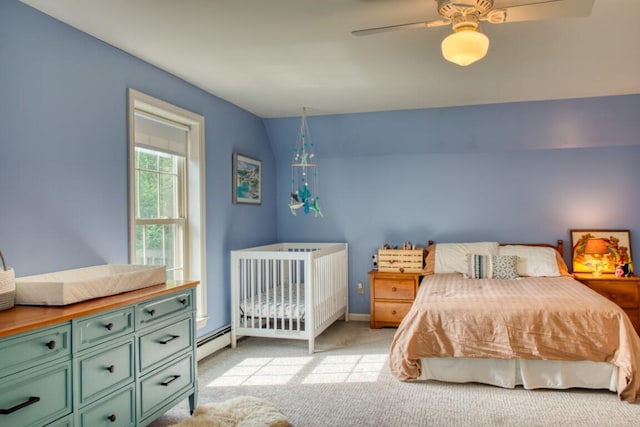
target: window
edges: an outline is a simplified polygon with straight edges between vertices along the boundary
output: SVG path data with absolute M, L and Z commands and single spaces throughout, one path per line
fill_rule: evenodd
M 134 112 L 135 141 L 134 152 L 134 171 L 135 243 L 134 264 L 166 265 L 167 269 L 167 278 L 171 280 L 183 280 L 186 249 L 185 228 L 187 211 L 185 186 L 186 178 L 185 158 L 186 154 L 185 146 L 189 128 L 149 115 L 138 110 Z M 172 145 L 178 146 L 177 150 L 164 149 Z
M 129 93 L 130 223 L 130 262 L 135 264 L 166 265 L 168 280 L 200 280 L 197 295 L 198 327 L 205 326 L 207 316 L 206 309 L 204 209 L 204 121 L 203 117 L 130 89 Z

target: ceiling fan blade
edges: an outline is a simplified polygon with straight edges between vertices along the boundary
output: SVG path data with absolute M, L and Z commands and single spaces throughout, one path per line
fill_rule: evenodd
M 541 1 L 515 6 L 500 8 L 506 11 L 506 16 L 503 22 L 513 22 L 532 21 L 562 18 L 581 17 L 585 17 L 590 15 L 595 0 L 548 0 L 546 1 Z
M 405 24 L 393 25 L 389 26 L 372 28 L 360 30 L 357 30 L 350 32 L 354 35 L 358 36 L 369 35 L 379 33 L 399 30 L 421 28 L 427 28 L 441 26 L 450 24 L 450 21 L 446 19 L 441 19 L 437 20 L 427 21 Z

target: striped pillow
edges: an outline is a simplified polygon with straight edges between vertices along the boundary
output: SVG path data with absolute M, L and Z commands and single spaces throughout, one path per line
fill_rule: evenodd
M 465 277 L 474 279 L 493 278 L 493 256 L 489 255 L 467 254 L 467 272 L 465 275 Z
M 485 255 L 467 254 L 467 272 L 464 276 L 467 278 L 478 279 L 493 279 L 508 279 L 510 280 L 518 278 L 517 266 L 518 256 Z

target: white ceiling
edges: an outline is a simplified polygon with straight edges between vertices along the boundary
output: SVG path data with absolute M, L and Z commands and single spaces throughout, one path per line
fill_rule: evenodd
M 169 72 L 213 94 L 264 118 L 298 116 L 305 105 L 310 115 L 394 110 L 640 93 L 640 0 L 596 0 L 590 16 L 585 18 L 568 18 L 494 25 L 483 22 L 481 27 L 492 42 L 486 58 L 468 67 L 460 67 L 443 60 L 440 51 L 441 40 L 452 31 L 449 27 L 405 30 L 358 37 L 352 35 L 351 30 L 437 19 L 436 0 L 21 0 L 27 4 Z M 495 0 L 495 7 L 516 5 L 541 0 Z

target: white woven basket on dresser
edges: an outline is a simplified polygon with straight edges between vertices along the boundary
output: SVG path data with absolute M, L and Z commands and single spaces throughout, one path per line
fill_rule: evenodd
M 0 258 L 2 265 L 0 268 L 0 311 L 14 307 L 15 297 L 15 271 L 11 268 L 7 269 L 4 257 L 0 250 Z

